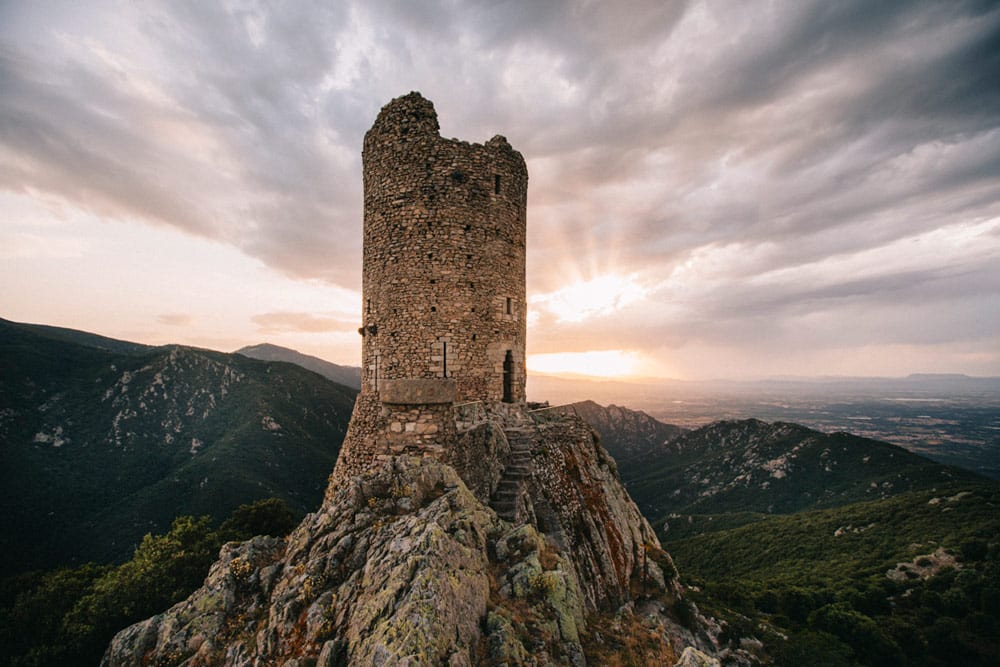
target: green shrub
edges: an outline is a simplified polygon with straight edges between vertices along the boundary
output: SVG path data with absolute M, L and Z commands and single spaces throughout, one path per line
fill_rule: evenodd
M 672 606 L 673 611 L 676 616 L 679 623 L 686 628 L 693 629 L 695 624 L 695 608 L 692 602 L 682 597 L 675 600 Z
M 222 543 L 232 539 L 245 539 L 257 534 L 283 535 L 294 526 L 291 513 L 282 500 L 270 499 L 239 507 L 218 531 L 211 530 L 209 518 L 180 517 L 174 520 L 168 533 L 156 536 L 147 534 L 136 549 L 131 560 L 117 567 L 89 564 L 76 568 L 18 577 L 4 582 L 0 624 L 0 641 L 12 667 L 40 666 L 58 664 L 98 664 L 105 648 L 115 633 L 132 623 L 161 612 L 190 594 L 201 584 Z M 246 577 L 249 573 L 236 564 L 237 571 Z
M 768 645 L 772 652 L 774 667 L 800 667 L 804 665 L 822 665 L 826 667 L 853 667 L 856 663 L 851 659 L 852 653 L 850 648 L 836 637 L 828 633 L 812 631 L 803 631 L 789 636 L 786 641 L 776 640 Z
M 857 659 L 864 664 L 875 667 L 902 666 L 906 665 L 906 658 L 900 647 L 882 631 L 878 624 L 870 618 L 839 603 L 820 608 L 809 615 L 809 625 L 812 629 L 832 634 L 852 648 Z
M 989 551 L 989 545 L 986 540 L 978 538 L 971 538 L 962 542 L 960 549 L 961 558 L 963 562 L 973 562 L 985 560 Z
M 284 500 L 277 498 L 267 498 L 253 503 L 240 505 L 219 528 L 220 538 L 225 541 L 243 540 L 258 535 L 266 535 L 276 537 L 282 537 L 288 534 L 296 525 L 295 515 Z

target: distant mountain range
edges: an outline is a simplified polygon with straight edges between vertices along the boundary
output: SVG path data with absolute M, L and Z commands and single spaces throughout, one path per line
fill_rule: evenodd
M 843 433 L 826 434 L 795 424 L 752 419 L 720 422 L 685 433 L 668 442 L 659 460 L 649 460 L 643 472 L 627 482 L 630 493 L 649 518 L 661 518 L 670 514 L 717 514 L 739 512 L 782 514 L 872 500 L 959 481 L 979 481 L 985 479 L 974 473 L 931 461 L 894 445 Z
M 668 397 L 687 397 L 709 395 L 753 395 L 795 392 L 814 396 L 854 394 L 875 395 L 891 392 L 943 393 L 964 395 L 985 393 L 1000 394 L 1000 377 L 944 373 L 916 373 L 900 377 L 804 376 L 790 376 L 745 380 L 721 379 L 699 380 L 682 380 L 670 378 L 599 378 L 584 376 L 562 376 L 533 373 L 529 375 L 528 393 L 531 400 L 548 400 L 554 403 L 564 404 L 585 400 L 618 400 L 634 406 Z
M 177 346 L 153 347 L 62 328 L 0 321 L 0 497 L 9 511 L 0 530 L 1 564 L 13 568 L 87 559 L 122 559 L 145 531 L 165 529 L 175 515 L 186 513 L 226 516 L 237 504 L 270 495 L 286 498 L 300 513 L 313 508 L 320 497 L 348 423 L 355 393 L 361 371 L 270 344 L 256 345 L 228 354 Z M 764 516 L 883 498 L 954 482 L 982 480 L 978 475 L 932 462 L 893 445 L 842 433 L 827 434 L 793 424 L 752 419 L 724 421 L 691 431 L 658 421 L 644 412 L 582 400 L 571 407 L 601 434 L 601 442 L 616 459 L 620 475 L 639 506 L 653 522 L 685 516 L 684 535 L 740 524 Z M 26 533 L 40 536 L 36 547 L 17 542 Z M 96 531 L 109 536 L 106 545 L 84 538 Z
M 703 516 L 714 522 L 711 529 L 774 514 L 789 514 L 810 509 L 829 508 L 961 483 L 987 482 L 980 474 L 938 463 L 894 445 L 844 433 L 825 434 L 799 425 L 781 422 L 769 423 L 754 419 L 719 422 L 691 431 L 657 421 L 645 413 L 615 406 L 602 407 L 591 400 L 570 406 L 600 432 L 602 445 L 614 456 L 627 489 L 646 516 L 656 524 L 669 517 L 684 517 L 685 535 L 709 527 L 698 522 Z
M 361 367 L 345 366 L 332 363 L 317 357 L 301 353 L 292 349 L 265 343 L 239 349 L 235 352 L 251 358 L 267 361 L 279 361 L 296 364 L 302 367 L 317 373 L 336 383 L 359 390 L 361 386 Z
M 296 365 L 179 346 L 149 347 L 70 330 L 0 321 L 0 504 L 5 509 L 0 527 L 0 570 L 6 573 L 91 560 L 106 562 L 126 558 L 145 532 L 164 532 L 173 518 L 186 513 L 224 518 L 238 505 L 269 496 L 283 498 L 299 513 L 314 509 L 322 497 L 352 411 L 356 391 Z

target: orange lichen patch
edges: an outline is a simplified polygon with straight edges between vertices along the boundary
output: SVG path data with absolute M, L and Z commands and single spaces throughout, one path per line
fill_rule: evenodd
M 573 449 L 565 448 L 564 453 L 566 464 L 566 469 L 579 483 L 576 487 L 582 497 L 584 508 L 597 519 L 596 523 L 603 529 L 608 543 L 608 554 L 612 560 L 618 586 L 626 587 L 630 578 L 630 567 L 627 559 L 625 543 L 622 535 L 617 528 L 617 522 L 612 515 L 608 506 L 606 497 L 602 489 L 591 484 L 585 483 L 578 458 Z M 579 443 L 577 447 L 584 447 L 586 443 Z
M 647 627 L 638 615 L 631 615 L 624 617 L 614 617 L 605 613 L 588 618 L 588 627 L 593 629 L 582 638 L 582 646 L 588 664 L 601 665 L 605 667 L 655 667 L 676 664 L 677 656 L 667 639 L 655 629 Z

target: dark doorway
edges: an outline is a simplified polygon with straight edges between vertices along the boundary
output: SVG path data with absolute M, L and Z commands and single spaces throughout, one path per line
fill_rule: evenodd
M 503 365 L 503 402 L 508 403 L 513 403 L 512 388 L 513 367 L 514 365 L 512 351 L 507 350 Z

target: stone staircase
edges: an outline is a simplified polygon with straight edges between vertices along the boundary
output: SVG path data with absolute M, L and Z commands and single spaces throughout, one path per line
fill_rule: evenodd
M 522 492 L 524 481 L 531 473 L 531 453 L 533 429 L 525 427 L 504 429 L 504 433 L 511 448 L 511 456 L 491 500 L 491 506 L 500 518 L 512 522 L 516 520 L 518 498 Z

